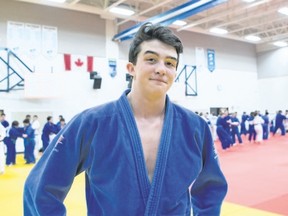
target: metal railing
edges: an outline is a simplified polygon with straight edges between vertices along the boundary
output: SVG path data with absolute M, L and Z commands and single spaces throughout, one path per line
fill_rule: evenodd
M 24 88 L 24 79 L 23 75 L 25 71 L 31 72 L 32 74 L 33 70 L 32 69 L 28 67 L 22 59 L 11 50 L 8 48 L 0 48 L 0 52 L 4 52 L 4 54 L 0 55 L 0 65 L 4 66 L 5 67 L 0 67 L 0 92 L 9 92 L 12 90 L 23 90 Z M 4 75 L 5 71 L 6 69 L 6 75 L 5 73 Z
M 185 96 L 196 96 L 198 95 L 197 88 L 197 79 L 196 66 L 188 65 L 184 65 L 183 69 L 182 69 L 178 75 L 175 80 L 175 82 L 180 82 L 180 78 L 183 73 L 184 73 L 185 92 Z

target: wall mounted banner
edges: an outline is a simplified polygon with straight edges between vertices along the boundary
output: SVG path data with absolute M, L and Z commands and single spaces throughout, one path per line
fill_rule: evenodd
M 109 73 L 112 78 L 116 76 L 117 74 L 117 63 L 115 59 L 110 59 L 108 60 L 109 66 Z
M 25 53 L 30 57 L 32 58 L 36 58 L 41 52 L 41 25 L 28 23 L 25 23 L 25 41 L 24 45 L 25 49 Z
M 10 49 L 18 55 L 21 54 L 23 54 L 24 50 L 25 40 L 25 24 L 23 23 L 18 22 L 8 21 L 7 26 L 7 45 L 9 49 Z
M 49 26 L 42 26 L 42 53 L 46 58 L 50 59 L 56 57 L 58 50 L 58 34 L 57 27 Z
M 207 59 L 208 69 L 211 73 L 212 72 L 215 70 L 215 50 L 211 49 L 207 49 Z

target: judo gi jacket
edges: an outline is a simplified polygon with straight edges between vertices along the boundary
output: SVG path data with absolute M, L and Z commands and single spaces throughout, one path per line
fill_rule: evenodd
M 100 216 L 166 216 L 170 215 L 189 216 L 192 208 L 195 216 L 215 216 L 220 215 L 220 208 L 227 191 L 227 184 L 224 176 L 221 171 L 209 128 L 206 122 L 196 114 L 171 102 L 167 95 L 166 100 L 165 116 L 153 179 L 149 180 L 140 138 L 132 110 L 126 96 L 128 89 L 118 100 L 86 110 L 74 117 L 57 135 L 32 170 L 25 183 L 24 194 L 24 216 L 66 215 L 66 211 L 63 202 L 73 182 L 74 177 L 85 171 L 86 185 L 87 215 Z

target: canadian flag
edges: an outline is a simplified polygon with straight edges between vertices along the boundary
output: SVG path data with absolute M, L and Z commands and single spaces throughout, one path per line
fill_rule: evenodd
M 84 56 L 78 55 L 64 54 L 64 58 L 65 70 L 68 71 L 84 71 L 89 72 L 93 71 L 93 56 Z

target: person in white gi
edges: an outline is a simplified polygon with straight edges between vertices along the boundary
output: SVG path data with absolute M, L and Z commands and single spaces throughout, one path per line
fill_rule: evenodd
M 3 141 L 6 136 L 6 130 L 4 126 L 0 123 L 0 175 L 3 174 L 4 174 L 5 170 L 5 156 L 4 147 L 4 143 Z

